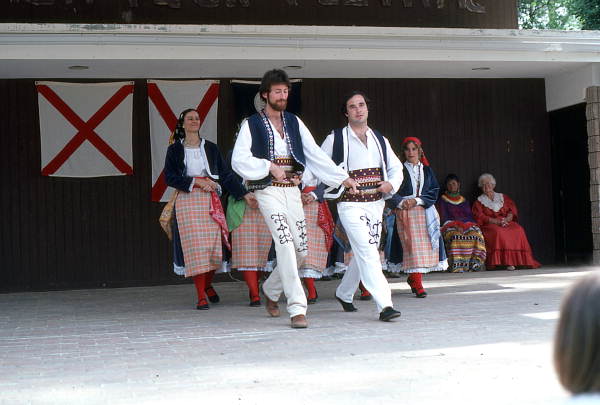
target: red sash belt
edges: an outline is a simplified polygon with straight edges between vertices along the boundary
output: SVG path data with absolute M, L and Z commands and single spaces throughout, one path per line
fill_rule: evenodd
M 351 194 L 345 191 L 340 198 L 339 202 L 372 202 L 380 200 L 382 197 L 382 193 L 377 190 L 379 184 L 383 179 L 381 168 L 366 168 L 362 169 L 354 170 L 348 173 L 350 177 L 356 181 L 359 185 L 358 187 L 359 193 L 357 194 Z
M 209 214 L 215 222 L 219 225 L 223 244 L 231 251 L 231 247 L 230 243 L 228 239 L 229 235 L 228 227 L 226 222 L 226 218 L 224 212 L 220 199 L 218 195 L 215 191 L 210 192 L 211 196 L 211 200 Z M 213 180 L 207 177 L 195 177 L 198 179 L 205 179 Z M 194 184 L 194 188 L 197 188 L 198 186 Z

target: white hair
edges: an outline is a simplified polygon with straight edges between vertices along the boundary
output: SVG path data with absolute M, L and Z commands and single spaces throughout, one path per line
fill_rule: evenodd
M 489 173 L 483 173 L 485 174 L 481 174 L 478 179 L 478 187 L 482 188 L 484 180 L 488 180 L 491 184 L 495 186 L 496 185 L 496 181 L 493 175 Z

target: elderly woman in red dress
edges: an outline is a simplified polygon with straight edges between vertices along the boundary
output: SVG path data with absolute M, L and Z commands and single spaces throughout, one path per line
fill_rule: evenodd
M 498 266 L 507 266 L 508 270 L 513 270 L 517 267 L 537 268 L 541 266 L 534 258 L 524 230 L 517 222 L 518 218 L 518 213 L 516 205 L 507 195 L 495 192 L 496 180 L 491 174 L 485 173 L 479 177 L 478 184 L 483 193 L 477 199 L 473 205 L 473 214 L 484 235 L 487 253 L 486 266 L 490 270 Z

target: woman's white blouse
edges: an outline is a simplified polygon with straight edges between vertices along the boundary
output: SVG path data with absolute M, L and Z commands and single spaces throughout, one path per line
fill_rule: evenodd
M 412 186 L 413 194 L 410 196 L 405 196 L 404 199 L 415 198 L 417 205 L 425 205 L 422 199 L 415 196 L 417 195 L 416 191 L 417 183 L 419 183 L 418 195 L 421 195 L 422 193 L 424 181 L 424 174 L 423 165 L 420 161 L 416 164 L 413 164 L 405 160 L 404 165 L 406 167 L 410 177 Z
M 208 173 L 201 149 L 199 147 L 195 148 L 191 148 L 185 147 L 185 156 L 184 161 L 186 169 L 186 175 L 190 177 L 207 177 Z M 193 181 L 190 187 L 190 191 L 193 189 L 194 183 Z

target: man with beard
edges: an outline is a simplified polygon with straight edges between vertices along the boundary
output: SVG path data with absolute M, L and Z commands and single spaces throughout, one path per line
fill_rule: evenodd
M 356 193 L 356 182 L 349 177 L 345 170 L 335 165 L 315 142 L 313 136 L 302 121 L 295 115 L 285 111 L 291 85 L 287 74 L 282 70 L 275 69 L 264 73 L 259 90 L 260 96 L 266 103 L 265 108 L 244 121 L 239 131 L 232 155 L 232 168 L 245 180 L 248 190 L 253 191 L 262 214 L 274 240 L 277 262 L 277 266 L 263 285 L 267 312 L 273 317 L 278 317 L 280 313 L 277 302 L 283 291 L 287 299 L 287 308 L 293 328 L 307 328 L 306 316 L 307 300 L 297 271 L 307 253 L 307 232 L 298 179 L 304 166 L 318 175 L 324 183 L 332 187 L 343 185 L 350 189 L 349 193 Z

